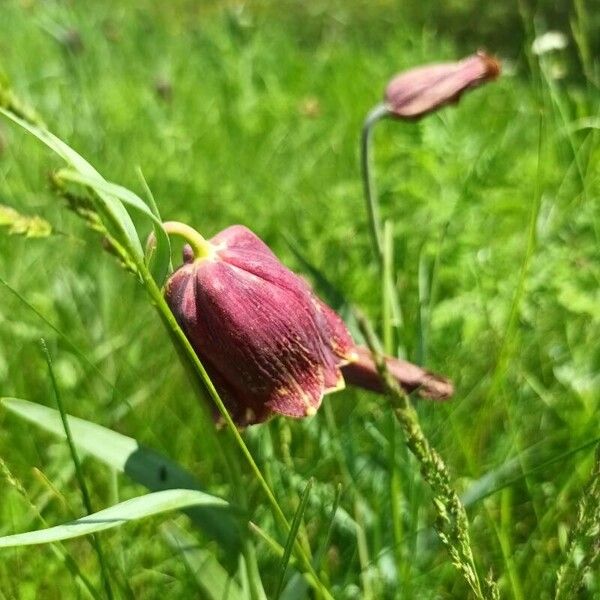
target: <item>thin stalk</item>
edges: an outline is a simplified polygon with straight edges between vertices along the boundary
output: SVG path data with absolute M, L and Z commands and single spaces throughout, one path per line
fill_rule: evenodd
M 435 526 L 440 539 L 450 555 L 452 563 L 463 577 L 477 600 L 494 599 L 499 598 L 496 583 L 489 577 L 482 586 L 477 572 L 468 529 L 468 518 L 463 504 L 451 485 L 448 469 L 442 458 L 430 444 L 421 428 L 417 414 L 408 397 L 389 372 L 382 356 L 377 350 L 375 337 L 364 317 L 358 316 L 359 326 L 369 346 L 392 405 L 396 417 L 405 435 L 407 446 L 419 463 L 421 474 L 433 493 L 433 502 L 437 517 Z
M 289 472 L 293 472 L 295 468 L 290 451 L 290 445 L 292 437 L 291 429 L 287 420 L 283 419 L 279 421 L 279 447 L 281 454 L 281 462 Z M 304 521 L 301 521 L 298 538 L 306 554 L 313 564 L 316 564 L 313 558 L 308 535 Z M 294 500 L 294 510 L 297 510 L 300 500 Z M 279 484 L 282 485 L 281 477 L 279 472 Z M 270 434 L 269 430 L 267 428 L 267 434 Z
M 393 284 L 394 259 L 393 254 L 393 227 L 391 221 L 386 220 L 384 224 L 384 242 L 382 260 L 382 286 L 383 292 L 382 296 L 383 346 L 385 353 L 389 355 L 395 355 L 394 344 L 394 332 L 392 315 L 393 295 L 394 295 Z
M 173 235 L 177 235 L 185 239 L 191 245 L 194 255 L 194 259 L 199 260 L 211 256 L 214 252 L 213 246 L 197 231 L 190 226 L 181 222 L 171 221 L 163 222 L 163 228 L 167 234 Z
M 511 587 L 514 600 L 524 600 L 524 596 L 518 570 L 514 559 L 515 553 L 510 534 L 516 529 L 512 520 L 511 508 L 512 496 L 512 488 L 505 488 L 500 497 L 500 526 L 494 524 L 501 549 L 503 559 L 506 566 L 506 570 Z
M 130 246 L 130 242 L 117 221 L 113 221 L 113 225 L 123 234 L 124 243 L 127 250 L 135 264 L 139 275 L 146 290 L 163 320 L 169 327 L 175 338 L 184 350 L 201 379 L 210 400 L 215 404 L 226 423 L 227 429 L 237 444 L 264 492 L 271 507 L 274 517 L 287 535 L 290 530 L 290 524 L 286 518 L 273 493 L 257 465 L 204 367 L 170 309 L 162 293 L 142 259 L 140 259 Z M 331 595 L 320 580 L 309 559 L 297 541 L 294 545 L 294 550 L 298 558 L 299 562 L 310 576 L 308 579 L 327 600 L 334 600 Z M 185 237 L 190 241 L 188 234 L 197 236 L 199 250 L 203 249 L 203 241 L 208 244 L 201 235 L 190 227 L 191 233 L 178 227 L 176 233 Z
M 250 588 L 249 592 L 251 600 L 266 600 L 266 595 L 263 587 L 253 546 L 246 531 L 244 531 L 242 541 L 242 553 L 245 563 L 248 582 Z M 245 514 L 248 510 L 248 497 L 246 488 L 243 484 L 239 463 L 232 454 L 229 439 L 222 446 L 225 462 L 228 472 L 229 478 L 233 487 L 238 492 L 238 501 Z
M 308 503 L 310 492 L 314 481 L 310 477 L 306 485 L 293 519 L 290 532 L 285 546 L 285 550 L 279 568 L 279 579 L 274 599 L 279 600 L 282 592 L 286 573 L 291 556 L 293 545 L 298 535 Z
M 254 533 L 265 542 L 271 551 L 279 558 L 283 558 L 285 550 L 283 546 L 282 546 L 261 528 L 256 524 L 251 521 L 249 523 L 249 530 Z M 313 588 L 318 589 L 318 580 L 314 580 L 312 574 L 306 574 L 305 578 Z M 298 561 L 296 557 L 290 557 L 290 564 L 294 566 L 298 566 Z M 325 597 L 329 599 L 333 600 L 333 597 L 327 592 Z
M 411 561 L 404 560 L 402 549 L 403 540 L 405 539 L 402 515 L 402 505 L 404 502 L 398 470 L 396 452 L 396 427 L 394 419 L 389 419 L 388 450 L 389 491 L 391 504 L 391 516 L 394 545 L 394 557 L 396 564 L 396 568 L 399 578 L 405 571 L 410 569 Z M 401 589 L 406 591 L 404 597 L 408 597 L 407 582 L 410 578 L 406 577 Z
M 86 482 L 83 473 L 80 460 L 77 452 L 68 421 L 55 375 L 50 354 L 44 339 L 41 339 L 41 345 L 48 367 L 51 381 L 70 452 L 85 508 L 89 516 L 94 512 Z M 96 534 L 92 534 L 91 539 L 100 565 L 103 583 L 107 597 L 111 600 L 114 598 L 110 582 L 109 573 L 100 541 Z
M 364 531 L 364 521 L 362 517 L 361 500 L 359 492 L 357 489 L 341 443 L 341 438 L 330 403 L 326 403 L 323 408 L 334 454 L 337 461 L 345 488 L 352 491 L 354 495 L 353 508 L 353 514 L 357 525 L 355 533 L 360 567 L 360 575 L 362 586 L 362 597 L 370 600 L 373 596 L 370 575 L 369 571 L 370 563 L 368 544 Z
M 376 596 L 374 594 L 373 587 L 371 581 L 371 562 L 369 554 L 369 549 L 365 531 L 362 504 L 360 497 L 355 497 L 354 502 L 354 516 L 357 524 L 356 533 L 357 549 L 361 568 L 359 573 L 362 586 L 362 598 L 365 600 L 374 600 Z
M 371 141 L 373 128 L 377 122 L 388 115 L 388 110 L 384 104 L 378 104 L 369 112 L 364 122 L 361 135 L 360 156 L 364 195 L 369 222 L 371 237 L 372 247 L 379 267 L 382 268 L 383 262 L 383 239 L 378 200 L 373 176 L 372 145 Z
M 329 524 L 325 535 L 321 542 L 321 544 L 314 561 L 315 566 L 317 570 L 320 570 L 324 558 L 332 537 L 334 529 L 337 511 L 341 502 L 342 490 L 342 484 L 338 482 L 331 510 Z

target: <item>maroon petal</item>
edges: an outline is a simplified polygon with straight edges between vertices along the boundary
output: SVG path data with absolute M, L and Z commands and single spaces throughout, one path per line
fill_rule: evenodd
M 385 95 L 385 102 L 390 114 L 399 118 L 413 119 L 423 116 L 447 104 L 458 101 L 461 95 L 465 90 L 470 89 L 497 78 L 500 73 L 500 63 L 494 58 L 481 51 L 458 62 L 435 64 L 414 68 L 398 75 L 388 85 Z
M 451 381 L 444 377 L 435 374 L 402 359 L 386 357 L 385 361 L 389 372 L 406 392 L 412 392 L 416 390 L 419 396 L 433 400 L 447 400 L 453 395 L 454 389 Z M 384 393 L 385 389 L 369 349 L 363 346 L 357 346 L 356 351 L 359 359 L 343 367 L 342 371 L 347 384 L 379 393 Z
M 356 360 L 358 356 L 355 350 L 355 344 L 350 335 L 342 318 L 326 304 L 317 298 L 313 296 L 313 302 L 315 306 L 322 325 L 321 331 L 325 338 L 327 345 L 330 346 L 337 357 L 346 363 Z
M 214 257 L 184 265 L 170 278 L 165 293 L 169 303 L 197 353 L 217 376 L 217 388 L 229 396 L 228 405 L 235 409 L 237 422 L 253 420 L 243 416 L 238 407 L 245 407 L 255 415 L 255 420 L 264 420 L 266 410 L 297 417 L 313 414 L 319 406 L 325 393 L 344 386 L 340 368 L 352 355 L 353 343 L 342 322 L 331 310 L 315 298 L 306 282 L 284 267 L 266 246 L 251 231 L 238 226 L 229 228 L 211 240 L 216 250 Z
M 195 278 L 196 317 L 192 337 L 200 348 L 204 345 L 210 350 L 211 361 L 234 387 L 259 403 L 283 414 L 298 417 L 313 413 L 318 407 L 325 388 L 325 372 L 337 379 L 341 376 L 330 353 L 321 347 L 318 327 L 313 315 L 305 306 L 306 300 L 253 274 L 221 261 L 210 264 L 201 263 Z

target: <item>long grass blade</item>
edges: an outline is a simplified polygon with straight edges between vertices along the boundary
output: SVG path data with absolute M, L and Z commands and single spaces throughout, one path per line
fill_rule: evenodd
M 27 122 L 4 108 L 0 107 L 0 113 L 27 131 L 56 153 L 82 175 L 97 181 L 102 181 L 102 177 L 93 166 L 60 139 L 47 130 Z M 111 216 L 111 222 L 119 227 L 122 235 L 126 238 L 131 249 L 137 258 L 141 260 L 143 256 L 143 250 L 133 222 L 121 202 L 114 195 L 101 192 L 98 196 L 102 211 Z
M 50 353 L 44 340 L 42 339 L 41 344 L 47 365 L 64 432 L 68 445 L 76 476 L 81 493 L 84 505 L 88 514 L 92 514 L 93 510 L 90 496 L 82 469 L 81 464 L 70 429 L 59 388 L 56 379 L 53 367 Z M 97 555 L 101 570 L 104 587 L 108 598 L 112 599 L 114 596 L 110 582 L 109 571 L 103 549 L 99 540 L 96 536 L 92 536 L 92 544 Z
M 276 593 L 274 597 L 278 599 L 282 591 L 286 573 L 293 547 L 301 525 L 304 513 L 307 507 L 311 489 L 314 481 L 310 478 L 306 485 L 299 505 L 295 513 L 284 549 L 284 554 L 279 569 L 279 578 Z
M 123 473 L 153 491 L 165 490 L 179 488 L 204 491 L 194 476 L 170 459 L 150 449 L 143 447 L 134 439 L 85 420 L 66 415 L 74 442 L 78 449 L 91 455 L 119 473 Z M 237 523 L 230 511 L 220 506 L 216 508 L 210 504 L 186 508 L 186 515 L 210 537 L 215 540 L 230 554 L 239 553 L 240 537 Z M 65 437 L 59 413 L 51 408 L 24 400 L 13 398 L 1 398 L 0 402 L 5 408 L 43 429 L 58 436 Z
M 215 506 L 227 506 L 225 500 L 194 490 L 174 489 L 159 492 L 155 492 L 134 498 L 73 521 L 50 528 L 6 536 L 0 538 L 0 548 L 42 544 L 66 540 L 118 527 L 132 521 L 136 521 L 163 513 L 179 510 L 192 506 L 206 505 Z

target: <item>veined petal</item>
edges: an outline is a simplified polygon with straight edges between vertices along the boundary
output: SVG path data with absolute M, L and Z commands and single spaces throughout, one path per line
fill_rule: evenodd
M 310 290 L 304 284 L 293 291 L 273 283 L 223 260 L 206 260 L 182 267 L 185 273 L 169 283 L 168 296 L 178 301 L 180 308 L 175 314 L 186 323 L 185 330 L 197 353 L 206 357 L 237 397 L 244 397 L 243 403 L 258 406 L 266 406 L 273 411 L 295 417 L 313 414 L 320 404 L 324 391 L 339 385 L 341 374 L 338 367 L 339 361 L 329 344 L 329 332 L 323 332 L 320 314 L 314 307 Z M 189 288 L 193 281 L 193 294 Z

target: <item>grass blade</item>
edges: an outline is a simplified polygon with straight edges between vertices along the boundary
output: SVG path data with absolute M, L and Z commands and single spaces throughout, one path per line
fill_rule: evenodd
M 55 375 L 50 354 L 45 342 L 42 338 L 41 343 L 42 348 L 47 364 L 52 385 L 60 415 L 61 421 L 66 439 L 68 444 L 71 457 L 75 470 L 76 477 L 79 485 L 83 501 L 88 515 L 92 514 L 93 510 L 89 492 L 84 478 L 80 460 L 73 440 L 59 389 Z M 92 544 L 95 550 L 101 570 L 102 578 L 106 594 L 109 599 L 114 598 L 113 594 L 108 573 L 109 573 L 100 541 L 96 536 L 92 536 Z
M 198 546 L 196 540 L 174 522 L 168 522 L 163 525 L 161 529 L 169 545 L 182 557 L 202 592 L 202 596 L 210 600 L 245 600 L 241 589 L 211 552 Z
M 227 506 L 225 500 L 194 490 L 175 489 L 152 493 L 134 498 L 65 524 L 40 530 L 0 537 L 0 548 L 42 544 L 70 539 L 120 526 L 130 521 L 134 521 L 167 512 L 198 505 Z
M 154 232 L 156 240 L 156 246 L 152 251 L 152 256 L 146 257 L 157 285 L 162 286 L 167 276 L 173 269 L 171 259 L 171 248 L 170 239 L 162 226 L 162 220 L 159 209 L 156 203 L 151 190 L 142 172 L 141 168 L 137 167 L 136 171 L 146 195 L 148 205 L 158 221 L 153 223 Z M 150 251 L 147 247 L 146 252 Z
M 171 267 L 170 243 L 169 238 L 164 230 L 155 204 L 153 210 L 136 194 L 123 186 L 107 181 L 100 177 L 86 174 L 70 169 L 62 169 L 55 175 L 59 180 L 78 184 L 91 189 L 99 196 L 103 195 L 115 197 L 124 204 L 134 208 L 150 219 L 154 229 L 156 246 L 152 251 L 152 273 L 158 285 L 161 287 Z
M 305 488 L 299 505 L 295 513 L 288 536 L 284 550 L 284 552 L 280 566 L 279 580 L 276 593 L 274 597 L 278 599 L 282 591 L 285 575 L 292 551 L 302 520 L 303 516 L 308 504 L 308 501 L 313 482 L 312 478 L 309 479 Z
M 318 550 L 314 560 L 314 564 L 317 572 L 321 569 L 322 564 L 329 546 L 335 525 L 336 518 L 340 505 L 342 493 L 342 484 L 337 484 L 336 491 L 331 511 L 328 527 L 325 535 L 322 539 Z M 308 591 L 308 587 L 306 581 L 296 572 L 290 579 L 280 596 L 280 600 L 301 600 L 307 597 Z
M 2 114 L 27 131 L 52 150 L 82 175 L 95 181 L 103 181 L 102 176 L 87 161 L 60 139 L 47 130 L 29 123 L 0 106 L 0 114 Z M 133 222 L 120 200 L 113 195 L 103 192 L 98 192 L 98 198 L 102 211 L 110 216 L 110 221 L 116 224 L 127 239 L 131 248 L 140 260 L 143 256 L 143 250 Z
M 91 188 L 97 193 L 110 195 L 118 198 L 121 202 L 130 206 L 136 209 L 156 223 L 160 225 L 160 221 L 144 201 L 138 196 L 127 188 L 111 182 L 104 180 L 101 176 L 89 174 L 71 169 L 60 169 L 55 175 L 61 180 L 82 185 Z
M 118 472 L 123 473 L 153 491 L 181 488 L 202 491 L 201 487 L 194 476 L 166 457 L 150 449 L 144 448 L 134 439 L 85 420 L 66 415 L 76 447 L 94 457 Z M 208 505 L 187 508 L 186 513 L 208 536 L 215 540 L 230 554 L 239 553 L 240 537 L 236 521 L 228 511 Z M 13 398 L 1 398 L 0 402 L 6 409 L 51 433 L 63 437 L 64 433 L 59 413 L 51 408 L 24 400 Z

